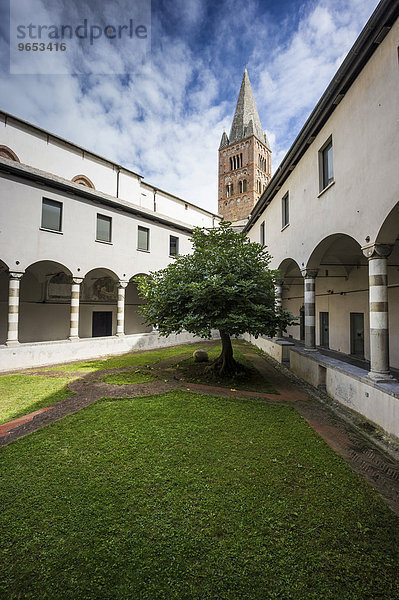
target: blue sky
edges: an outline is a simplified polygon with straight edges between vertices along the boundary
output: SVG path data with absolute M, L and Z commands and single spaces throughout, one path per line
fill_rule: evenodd
M 74 75 L 74 65 L 65 58 L 70 75 L 11 75 L 9 69 L 9 0 L 0 0 L 0 108 L 120 163 L 143 175 L 147 181 L 213 211 L 217 211 L 217 151 L 223 129 L 229 133 L 244 67 L 248 69 L 263 128 L 267 131 L 273 152 L 272 162 L 274 171 L 378 3 L 373 0 L 152 0 L 151 51 L 147 60 L 128 73 L 126 53 L 115 43 L 110 51 L 100 45 L 95 57 L 96 63 L 118 71 L 122 75 Z M 112 11 L 115 22 L 125 22 L 129 8 L 136 0 L 34 0 L 41 3 L 44 15 L 51 9 L 50 23 L 59 15 L 60 22 L 73 5 L 98 16 L 104 8 Z

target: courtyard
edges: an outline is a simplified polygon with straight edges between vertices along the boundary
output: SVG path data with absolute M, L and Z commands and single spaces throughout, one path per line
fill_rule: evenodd
M 0 377 L 1 507 L 1 555 L 0 597 L 68 599 L 121 598 L 232 599 L 375 598 L 394 599 L 399 597 L 399 472 L 396 461 L 371 442 L 362 429 L 339 417 L 307 388 L 273 365 L 258 349 L 239 340 L 233 344 L 236 359 L 247 366 L 247 377 L 230 382 L 210 380 L 203 365 L 193 362 L 192 351 L 204 346 L 212 359 L 219 353 L 218 342 L 174 347 L 9 374 Z

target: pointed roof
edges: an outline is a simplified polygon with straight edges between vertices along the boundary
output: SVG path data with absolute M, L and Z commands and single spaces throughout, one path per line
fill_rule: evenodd
M 229 140 L 227 136 L 226 131 L 224 131 L 222 135 L 222 136 L 220 144 L 219 149 L 221 149 L 228 146 L 229 144 Z
M 248 75 L 247 69 L 245 68 L 240 90 L 231 130 L 230 135 L 230 144 L 237 142 L 251 135 L 255 135 L 264 144 L 264 136 L 261 124 Z

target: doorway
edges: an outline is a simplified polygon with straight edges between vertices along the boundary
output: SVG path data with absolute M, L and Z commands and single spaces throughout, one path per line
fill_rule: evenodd
M 112 311 L 93 311 L 92 316 L 92 337 L 112 336 Z
M 350 313 L 350 340 L 351 354 L 360 358 L 364 358 L 364 313 Z
M 325 348 L 329 348 L 329 313 L 327 312 L 321 312 L 319 313 L 320 317 L 320 346 Z

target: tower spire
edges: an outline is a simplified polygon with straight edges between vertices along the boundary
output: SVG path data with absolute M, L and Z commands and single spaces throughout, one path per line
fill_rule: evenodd
M 232 125 L 229 140 L 230 143 L 235 143 L 253 135 L 264 144 L 264 136 L 251 85 L 248 74 L 247 69 L 245 68 Z
M 271 179 L 271 151 L 267 138 L 262 129 L 247 70 L 245 68 L 229 138 L 224 130 L 219 147 L 219 180 L 218 203 L 219 211 L 225 219 L 232 222 L 238 227 L 242 226 Z

